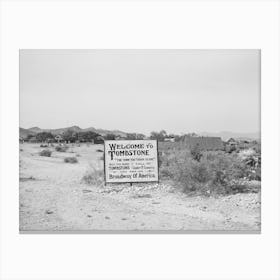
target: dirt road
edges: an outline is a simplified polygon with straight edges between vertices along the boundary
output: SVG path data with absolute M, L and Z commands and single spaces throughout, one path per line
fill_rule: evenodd
M 99 169 L 102 165 L 100 158 L 103 154 L 97 151 L 103 146 L 93 145 L 85 145 L 71 148 L 68 153 L 55 152 L 52 147 L 52 157 L 43 157 L 38 154 L 41 149 L 38 144 L 21 144 L 20 159 L 19 221 L 20 231 L 57 231 L 88 230 L 92 231 L 121 230 L 145 231 L 154 230 L 232 230 L 260 231 L 260 193 L 239 194 L 216 198 L 192 197 L 183 194 L 170 185 L 166 184 L 136 184 L 132 186 L 128 184 L 103 186 L 88 185 L 81 180 L 91 163 Z M 79 162 L 75 164 L 66 163 L 63 161 L 64 157 L 78 155 Z

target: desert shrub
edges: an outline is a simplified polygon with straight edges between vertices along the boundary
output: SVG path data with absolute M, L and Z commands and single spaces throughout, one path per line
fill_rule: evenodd
M 256 167 L 261 165 L 261 154 L 253 149 L 247 149 L 242 151 L 238 154 L 242 161 L 246 163 L 246 165 L 253 167 Z
M 258 182 L 254 181 L 249 182 L 245 179 L 240 179 L 236 180 L 232 180 L 230 183 L 231 194 L 232 193 L 246 193 L 251 192 L 255 193 L 260 191 L 260 185 Z
M 231 153 L 238 151 L 238 147 L 237 149 L 236 145 L 228 145 L 225 147 L 225 151 L 230 154 Z
M 61 145 L 57 146 L 56 145 L 55 150 L 58 152 L 66 152 L 68 150 L 68 146 L 59 146 Z
M 261 179 L 261 154 L 260 152 L 253 149 L 242 150 L 238 155 L 240 159 L 241 159 L 243 163 L 247 165 L 250 171 L 248 175 L 248 178 L 251 180 L 256 180 L 260 181 Z
M 92 165 L 91 164 L 83 177 L 82 176 L 82 181 L 87 184 L 91 185 L 95 185 L 100 186 L 104 184 L 104 174 L 102 169 L 98 169 Z
M 81 157 L 81 155 L 77 153 L 76 152 L 76 157 Z
M 32 176 L 28 176 L 30 177 L 20 177 L 19 180 L 20 182 L 31 181 L 29 180 L 33 181 L 31 180 L 37 180 Z
M 190 150 L 192 158 L 197 161 L 201 161 L 199 160 L 201 159 L 203 154 L 202 153 L 201 149 L 199 145 L 195 145 L 192 149 L 191 147 L 191 152 Z
M 78 161 L 76 157 L 66 157 L 65 159 L 64 157 L 64 162 L 67 163 L 78 163 Z
M 261 181 L 261 167 L 259 166 L 260 167 L 253 168 L 251 169 L 249 174 L 248 177 L 251 180 Z
M 171 180 L 185 192 L 195 191 L 201 193 L 232 193 L 235 188 L 237 181 L 245 177 L 247 178 L 250 171 L 248 167 L 236 154 L 229 154 L 222 152 L 203 152 L 199 161 L 193 158 L 191 152 L 186 151 L 176 151 L 163 158 L 163 162 L 160 168 L 160 175 L 164 178 Z
M 254 174 L 253 179 L 256 180 L 261 181 L 261 167 L 257 167 L 254 171 L 255 171 Z
M 208 161 L 209 166 L 212 176 L 212 180 L 211 185 L 220 192 L 231 193 L 235 186 L 235 182 L 244 178 L 248 177 L 250 171 L 246 164 L 240 160 L 236 154 L 232 154 L 218 153 L 216 157 L 212 161 Z
M 164 155 L 160 154 L 158 156 L 158 167 L 161 167 L 163 160 L 163 156 Z
M 40 147 L 48 147 L 48 145 L 46 144 L 41 144 Z
M 256 144 L 253 148 L 254 149 L 256 153 L 260 154 L 261 152 L 261 145 L 260 144 Z
M 51 157 L 52 152 L 50 150 L 46 149 L 42 150 L 39 154 L 40 156 Z

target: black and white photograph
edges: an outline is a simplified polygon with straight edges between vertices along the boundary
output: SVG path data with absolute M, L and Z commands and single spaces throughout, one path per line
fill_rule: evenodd
M 5 0 L 0 2 L 0 199 L 0 279 L 123 280 L 137 279 L 174 280 L 238 279 L 279 280 L 280 249 L 280 145 L 280 63 L 280 2 L 263 0 L 237 1 L 232 0 L 218 1 L 174 0 L 140 1 L 115 0 L 111 1 L 72 0 L 56 1 Z
M 20 49 L 19 54 L 19 78 L 20 122 L 19 133 L 19 232 L 53 232 L 132 233 L 237 232 L 261 233 L 261 117 L 260 113 L 261 99 L 261 51 L 256 49 L 58 49 Z

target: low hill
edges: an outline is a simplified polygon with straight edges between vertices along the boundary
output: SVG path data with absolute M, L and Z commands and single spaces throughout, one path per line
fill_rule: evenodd
M 72 127 L 68 127 L 56 129 L 44 129 L 43 131 L 51 132 L 53 134 L 58 135 L 56 134 L 61 134 L 66 131 L 69 130 L 76 132 L 80 132 L 84 130 L 77 126 L 70 126 Z
M 25 130 L 27 130 L 34 133 L 38 133 L 42 131 L 43 130 L 38 127 L 32 127 L 28 129 Z
M 27 138 L 28 135 L 35 135 L 36 133 L 28 129 L 20 128 L 19 131 L 19 136 L 23 138 Z
M 220 137 L 221 137 L 223 141 L 227 141 L 228 139 L 232 138 L 240 140 L 260 140 L 260 133 L 256 132 L 250 133 L 242 133 L 225 131 L 221 131 L 221 132 L 214 133 L 204 132 L 199 133 L 199 135 L 203 136 Z
M 107 134 L 113 134 L 125 137 L 127 134 L 127 133 L 117 130 L 113 130 L 97 129 L 93 127 L 91 127 L 83 129 L 78 126 L 72 126 L 70 127 L 61 128 L 57 129 L 42 129 L 38 127 L 32 127 L 28 129 L 20 128 L 20 137 L 26 138 L 28 134 L 34 135 L 41 132 L 50 132 L 55 135 L 61 134 L 68 130 L 71 130 L 77 132 L 81 132 L 92 131 L 97 133 L 103 136 Z

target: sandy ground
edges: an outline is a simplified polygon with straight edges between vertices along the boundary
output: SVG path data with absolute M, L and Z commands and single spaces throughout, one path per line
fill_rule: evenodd
M 161 231 L 170 230 L 174 231 L 181 230 L 196 231 L 200 230 L 255 231 L 260 231 L 261 225 L 260 212 L 261 206 L 259 193 L 239 194 L 215 198 L 211 197 L 189 196 L 178 191 L 168 184 L 133 184 L 100 186 L 88 185 L 81 180 L 91 164 L 101 169 L 103 163 L 100 159 L 102 155 L 97 149 L 102 149 L 103 145 L 83 145 L 71 148 L 68 153 L 55 152 L 53 148 L 52 158 L 39 156 L 38 152 L 42 150 L 38 144 L 20 144 L 20 179 L 19 202 L 19 223 L 20 231 L 69 231 L 88 230 L 93 231 L 120 230 L 147 231 L 152 230 Z M 73 164 L 63 162 L 65 156 L 74 156 L 79 153 L 78 163 Z

